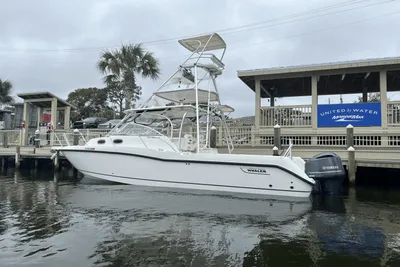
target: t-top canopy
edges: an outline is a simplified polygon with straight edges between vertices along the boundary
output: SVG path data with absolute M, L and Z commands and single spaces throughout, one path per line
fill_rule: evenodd
M 192 52 L 196 51 L 197 49 L 197 52 L 202 51 L 204 48 L 204 51 L 209 51 L 222 49 L 226 49 L 226 45 L 225 41 L 221 38 L 221 36 L 216 33 L 211 34 L 195 37 L 179 40 L 179 43 L 187 49 Z

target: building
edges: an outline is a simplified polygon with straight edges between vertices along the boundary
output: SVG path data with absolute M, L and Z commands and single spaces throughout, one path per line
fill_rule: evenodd
M 35 130 L 40 128 L 41 122 L 47 123 L 52 122 L 54 130 L 61 129 L 69 130 L 71 122 L 70 117 L 71 109 L 77 109 L 74 106 L 62 99 L 48 92 L 35 92 L 31 93 L 23 93 L 16 95 L 24 100 L 25 102 L 15 105 L 15 115 L 14 120 L 15 128 L 21 128 L 24 121 L 24 128 L 28 130 L 24 132 L 22 145 L 26 145 L 28 141 L 28 136 L 34 134 Z
M 392 103 L 387 101 L 387 92 L 400 91 L 400 57 L 398 58 L 385 58 L 332 63 L 296 66 L 276 68 L 245 70 L 238 71 L 238 76 L 249 88 L 255 92 L 255 120 L 254 125 L 256 129 L 263 127 L 272 127 L 277 123 L 283 126 L 291 126 L 289 118 L 297 117 L 297 119 L 306 113 L 311 113 L 311 120 L 302 126 L 314 129 L 325 127 L 341 127 L 351 123 L 355 126 L 366 127 L 375 127 L 383 129 L 393 126 L 400 126 L 399 113 L 399 103 Z M 355 104 L 341 104 L 323 105 L 318 103 L 318 96 L 325 95 L 354 94 L 361 93 L 364 104 L 356 107 Z M 296 97 L 298 96 L 312 96 L 312 104 L 281 107 L 275 107 L 275 97 Z M 380 103 L 367 103 L 368 93 L 380 93 Z M 374 114 L 360 114 L 356 109 L 361 107 L 373 110 Z M 261 98 L 270 98 L 270 107 L 261 107 Z M 339 114 L 331 113 L 340 107 Z M 329 113 L 333 116 L 322 116 Z
M 13 112 L 9 110 L 0 110 L 0 130 L 7 130 L 12 129 L 12 116 Z

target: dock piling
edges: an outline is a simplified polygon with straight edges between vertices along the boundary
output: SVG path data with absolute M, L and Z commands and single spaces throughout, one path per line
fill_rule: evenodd
M 355 150 L 353 146 L 352 146 L 347 149 L 348 153 L 348 162 L 347 166 L 348 170 L 348 176 L 350 185 L 354 185 L 356 181 L 356 170 L 357 168 L 355 158 Z
M 73 145 L 75 146 L 79 145 L 79 137 L 80 133 L 78 129 L 75 129 L 73 132 Z
M 281 149 L 281 126 L 278 124 L 277 123 L 274 127 L 274 146 L 277 147 L 278 150 Z
M 8 133 L 4 131 L 2 136 L 3 138 L 3 146 L 4 148 L 8 148 Z
M 35 132 L 35 148 L 40 148 L 40 132 L 41 131 L 37 130 Z
M 217 146 L 217 128 L 214 126 L 212 126 L 210 130 L 210 148 L 216 148 Z
M 17 170 L 20 166 L 20 146 L 18 146 L 20 145 L 16 146 L 15 163 L 15 166 Z
M 347 148 L 352 147 L 354 147 L 354 128 L 350 123 L 346 128 L 346 142 Z
M 59 153 L 57 152 L 54 158 L 54 166 L 56 171 L 58 171 L 60 168 L 60 162 Z
M 279 150 L 277 146 L 274 146 L 273 149 L 273 156 L 279 156 Z

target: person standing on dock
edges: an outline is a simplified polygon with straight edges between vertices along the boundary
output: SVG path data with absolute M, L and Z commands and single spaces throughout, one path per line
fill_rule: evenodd
M 49 122 L 47 125 L 47 134 L 46 138 L 47 140 L 47 144 L 50 145 L 50 135 L 52 131 L 53 133 L 54 128 L 52 122 Z

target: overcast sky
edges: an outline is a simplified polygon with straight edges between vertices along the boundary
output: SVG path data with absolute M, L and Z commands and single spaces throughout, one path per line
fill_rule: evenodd
M 188 52 L 176 42 L 181 37 L 216 31 L 226 40 L 228 48 L 225 59 L 226 71 L 218 80 L 222 101 L 236 108 L 235 116 L 254 115 L 254 93 L 237 78 L 237 70 L 382 57 L 400 56 L 400 36 L 397 29 L 400 24 L 400 0 L 311 0 L 307 1 L 283 0 L 212 0 L 191 1 L 186 0 L 40 0 L 9 0 L 0 10 L 0 79 L 10 79 L 14 85 L 14 93 L 41 91 L 49 91 L 62 98 L 67 98 L 68 93 L 78 88 L 93 87 L 102 87 L 101 76 L 95 66 L 103 49 L 117 47 L 122 43 L 145 43 L 146 49 L 153 51 L 161 63 L 162 75 L 160 81 L 139 80 L 143 90 L 143 100 L 156 90 L 184 59 Z M 311 103 L 311 97 L 298 99 L 278 99 L 276 105 Z M 331 7 L 319 12 L 309 11 L 337 4 L 336 8 Z M 171 39 L 176 39 L 169 42 L 147 42 Z M 331 102 L 339 101 L 339 97 L 332 97 Z M 304 12 L 304 16 L 292 15 Z M 249 24 L 254 24 L 245 28 L 238 28 Z M 392 93 L 391 98 L 398 96 Z

